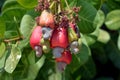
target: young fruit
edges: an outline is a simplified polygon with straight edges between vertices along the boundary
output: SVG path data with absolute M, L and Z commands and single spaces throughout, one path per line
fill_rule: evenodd
M 63 52 L 66 47 L 67 49 L 68 43 L 68 36 L 67 29 L 62 27 L 57 27 L 59 28 L 54 29 L 50 42 L 50 44 L 53 49 L 53 55 L 56 57 L 54 58 L 58 57 L 61 57 L 61 53 Z
M 36 56 L 39 57 L 42 55 L 42 50 L 41 46 L 35 46 L 34 49 L 36 52 Z
M 44 10 L 41 14 L 39 22 L 39 25 L 43 27 L 45 26 L 46 27 L 54 28 L 55 26 L 54 15 L 50 12 L 52 11 L 46 10 Z
M 41 49 L 40 41 L 42 37 L 42 30 L 40 29 L 43 29 L 39 26 L 38 26 L 36 27 L 35 27 L 31 35 L 30 40 L 30 45 L 32 48 L 33 49 L 36 51 L 36 56 L 39 56 L 37 57 L 41 56 L 42 52 L 42 47 Z
M 46 40 L 42 38 L 40 44 L 41 42 L 42 49 L 44 53 L 48 53 L 50 50 L 50 44 L 49 40 Z
M 63 71 L 65 69 L 66 65 L 71 63 L 72 59 L 72 55 L 71 55 L 70 51 L 67 50 L 63 52 L 61 57 L 60 58 L 56 58 L 57 66 L 58 70 Z
M 53 30 L 51 28 L 47 27 L 42 27 L 42 31 L 43 37 L 46 41 L 47 40 L 51 37 L 52 33 Z
M 70 43 L 70 51 L 75 54 L 79 53 L 80 49 L 81 49 L 82 43 L 81 38 L 80 38 L 76 41 L 72 41 L 74 42 Z
M 78 41 L 74 41 L 70 44 L 70 48 L 71 52 L 77 54 L 79 51 L 79 45 Z
M 73 29 L 69 27 L 68 29 L 68 33 L 69 43 L 70 43 L 78 39 L 77 35 Z
M 64 48 L 59 47 L 55 47 L 53 50 L 53 54 L 55 58 L 61 57 L 63 55 L 61 54 L 64 50 Z

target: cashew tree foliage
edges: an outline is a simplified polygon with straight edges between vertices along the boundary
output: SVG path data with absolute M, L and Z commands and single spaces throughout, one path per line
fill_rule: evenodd
M 120 0 L 0 0 L 0 6 L 1 10 L 0 11 L 0 80 L 120 80 L 120 34 Z

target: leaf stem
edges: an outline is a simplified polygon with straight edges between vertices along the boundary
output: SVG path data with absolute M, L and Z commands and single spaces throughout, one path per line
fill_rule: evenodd
M 53 1 L 50 6 L 50 9 L 53 9 L 51 8 L 55 5 L 55 1 Z
M 58 13 L 62 12 L 61 11 L 61 3 L 62 2 L 58 3 Z
M 16 41 L 24 38 L 22 37 L 24 36 L 18 36 L 20 37 L 16 37 L 11 39 L 5 39 L 4 42 L 8 43 L 9 42 Z
M 69 10 L 70 10 L 69 4 L 68 4 L 67 0 L 65 0 L 66 5 Z
M 21 35 L 18 24 L 16 17 L 14 15 L 14 20 L 16 24 L 16 28 L 19 36 L 21 36 Z

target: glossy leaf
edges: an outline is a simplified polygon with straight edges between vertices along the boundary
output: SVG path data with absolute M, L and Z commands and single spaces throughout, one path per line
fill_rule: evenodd
M 97 59 L 100 63 L 104 64 L 107 63 L 108 59 L 107 57 L 108 57 L 106 54 L 105 50 L 104 49 L 104 45 L 101 43 L 97 41 L 96 42 L 96 43 L 90 46 L 91 48 L 92 54 L 95 60 L 97 61 Z
M 93 32 L 96 28 L 97 27 L 92 25 L 94 25 L 94 22 L 93 22 L 96 15 L 97 11 L 94 7 L 85 1 L 82 0 L 78 0 L 77 2 L 77 6 L 81 6 L 81 9 L 79 13 L 80 22 L 78 22 L 78 25 L 81 33 L 89 33 Z
M 17 36 L 18 36 L 18 35 L 17 31 L 9 30 L 7 31 L 5 31 L 4 38 L 7 39 L 13 38 Z
M 44 64 L 45 58 L 45 56 L 43 56 L 37 61 L 38 62 L 34 64 L 29 66 L 28 70 L 28 74 L 26 75 L 28 75 L 27 80 L 35 80 L 36 77 L 39 71 Z
M 8 51 L 6 51 L 2 57 L 0 59 L 0 69 L 4 68 L 6 58 Z
M 6 72 L 11 73 L 14 71 L 21 57 L 21 52 L 19 48 L 15 45 L 12 45 L 11 53 L 10 54 L 8 58 L 6 59 L 5 68 L 4 68 Z
M 29 54 L 28 55 L 28 60 L 30 65 L 35 64 L 35 52 L 33 51 Z
M 17 0 L 19 4 L 21 4 L 23 7 L 28 8 L 34 8 L 37 4 L 37 0 Z
M 50 76 L 55 73 L 54 68 L 55 70 L 55 62 L 51 60 L 47 59 L 47 56 L 44 64 L 42 68 L 41 69 L 40 73 L 37 78 L 38 80 L 41 79 L 42 76 L 43 80 L 49 80 L 49 76 Z M 48 68 L 48 66 L 49 66 L 49 67 Z M 44 74 L 43 75 L 43 73 L 44 73 Z
M 95 8 L 99 10 L 104 2 L 106 0 L 85 0 L 92 4 Z
M 98 11 L 94 20 L 94 26 L 96 26 L 98 28 L 102 27 L 103 24 L 105 20 L 105 16 L 102 10 L 98 10 Z
M 120 29 L 120 22 L 119 24 L 120 20 L 120 16 L 119 18 L 120 10 L 114 10 L 112 11 L 108 14 L 107 15 L 105 23 L 108 29 L 112 30 L 116 30 Z
M 110 34 L 106 31 L 102 29 L 100 29 L 99 32 L 98 39 L 97 39 L 99 42 L 106 43 L 110 40 Z M 104 35 L 104 36 L 103 37 L 103 35 Z
M 110 11 L 113 10 L 120 9 L 120 7 L 119 2 L 117 2 L 114 0 L 113 0 L 106 1 L 106 4 L 104 4 L 108 6 L 108 9 L 106 9 Z
M 6 47 L 4 43 L 2 42 L 0 45 L 0 58 L 4 55 Z
M 46 58 L 47 57 L 43 56 L 42 57 L 38 59 L 39 60 L 35 62 L 35 53 L 31 50 L 30 50 L 27 48 L 23 50 L 23 54 L 21 60 L 24 65 L 20 64 L 19 63 L 16 69 L 13 73 L 14 75 L 14 79 L 18 79 L 18 78 L 22 80 L 35 80 L 36 76 L 37 78 L 38 73 L 44 64 L 44 62 Z
M 21 50 L 29 44 L 29 35 L 28 37 L 24 39 L 19 42 L 18 46 Z
M 85 78 L 83 79 L 89 79 L 89 80 L 93 78 L 96 74 L 96 67 L 94 63 L 94 62 L 90 56 L 89 59 L 80 69 L 79 72 L 82 72 L 79 74 L 83 75 L 81 76 Z
M 28 35 L 29 37 L 32 32 L 33 27 L 36 25 L 35 18 L 32 14 L 31 11 L 29 14 L 29 12 L 23 16 L 20 26 L 20 30 L 22 34 L 24 37 L 25 39 L 26 37 L 27 39 Z M 34 13 L 33 12 L 33 14 L 34 14 Z
M 19 8 L 17 7 L 21 8 L 19 7 L 24 8 L 15 0 L 6 0 L 2 7 L 2 11 L 4 11 L 11 8 Z
M 100 31 L 99 30 L 100 26 L 101 28 L 104 22 L 105 18 L 105 17 L 104 13 L 100 10 L 98 10 L 97 14 L 94 20 L 94 26 L 96 26 L 97 27 L 95 31 L 89 34 L 86 34 L 84 35 L 89 46 L 90 45 L 91 45 L 95 43 L 96 42 Z
M 6 30 L 16 30 L 16 26 L 20 23 L 22 17 L 26 11 L 25 9 L 19 7 L 15 8 L 14 7 L 9 9 L 8 9 L 2 12 L 2 15 L 5 21 L 6 25 Z M 15 17 L 17 21 L 17 25 L 14 19 Z M 18 25 L 18 27 L 19 27 L 19 26 Z
M 99 29 L 98 27 L 95 31 L 89 34 L 85 34 L 84 36 L 86 39 L 87 43 L 89 46 L 95 43 L 97 40 L 99 33 Z
M 4 18 L 0 16 L 0 38 L 3 38 L 4 36 L 5 31 L 6 27 L 5 23 Z
M 0 77 L 1 80 L 13 80 L 13 78 L 11 74 L 5 72 L 1 74 Z
M 59 72 L 55 72 L 57 73 L 53 73 L 49 76 L 49 80 L 62 80 L 62 74 Z
M 114 42 L 111 40 L 105 47 L 106 52 L 110 60 L 111 60 L 115 67 L 118 67 L 116 68 L 120 69 L 120 61 L 119 63 L 120 59 L 120 52 Z
M 76 78 L 81 78 L 85 80 L 91 80 L 96 74 L 96 67 L 94 63 L 94 62 L 90 56 L 88 60 L 88 61 L 78 69 L 74 72 L 75 79 Z

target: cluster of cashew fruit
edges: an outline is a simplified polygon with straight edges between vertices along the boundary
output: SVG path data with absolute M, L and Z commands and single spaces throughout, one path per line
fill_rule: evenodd
M 46 9 L 42 11 L 40 16 L 38 17 L 37 22 L 37 26 L 35 27 L 34 28 L 30 38 L 30 45 L 35 52 L 36 52 L 36 56 L 39 57 L 43 54 L 41 53 L 49 53 L 52 48 L 52 53 L 54 57 L 57 64 L 57 68 L 61 71 L 63 71 L 65 69 L 66 65 L 71 63 L 72 57 L 72 53 L 77 54 L 75 53 L 79 53 L 80 45 L 78 42 L 78 40 L 80 37 L 79 29 L 78 28 L 76 24 L 77 23 L 74 23 L 70 21 L 66 21 L 68 23 L 65 23 L 64 17 L 63 20 L 61 17 L 61 22 L 59 23 L 58 21 L 58 25 L 55 24 L 57 24 L 55 20 L 55 17 L 49 9 Z

